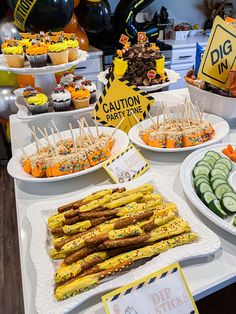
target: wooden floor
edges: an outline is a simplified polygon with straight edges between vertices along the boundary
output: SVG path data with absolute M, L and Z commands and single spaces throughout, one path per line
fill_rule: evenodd
M 18 241 L 17 227 L 13 180 L 7 175 L 6 167 L 0 166 L 0 283 L 1 287 L 0 306 L 0 313 L 5 314 L 24 314 L 21 279 L 20 264 Z M 236 283 L 208 297 L 197 302 L 198 309 L 200 314 L 221 314 L 223 313 L 232 314 L 236 313 Z

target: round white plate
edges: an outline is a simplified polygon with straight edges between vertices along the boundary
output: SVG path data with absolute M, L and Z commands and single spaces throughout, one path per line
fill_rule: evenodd
M 140 126 L 144 128 L 145 129 L 153 125 L 151 118 L 143 121 L 131 128 L 128 134 L 131 141 L 135 144 L 145 149 L 156 152 L 175 152 L 191 151 L 204 147 L 214 144 L 220 141 L 229 133 L 229 129 L 230 129 L 228 124 L 225 120 L 220 117 L 211 114 L 205 113 L 203 117 L 206 120 L 210 121 L 215 129 L 215 133 L 214 138 L 199 145 L 195 146 L 179 148 L 158 148 L 149 146 L 140 138 L 139 134 L 140 130 Z M 160 117 L 160 121 L 162 121 L 163 117 L 161 115 Z M 156 121 L 157 117 L 153 117 L 154 121 Z
M 42 113 L 40 114 L 34 114 L 33 116 L 25 104 L 24 101 L 23 97 L 19 96 L 17 98 L 15 103 L 18 109 L 17 116 L 19 119 L 26 120 L 34 120 L 40 117 L 45 117 L 52 116 L 50 117 L 61 116 L 69 116 L 74 115 L 93 111 L 97 102 L 94 103 L 89 105 L 89 107 L 78 109 L 73 109 L 66 111 L 53 111 L 52 106 L 49 107 L 49 112 Z M 102 92 L 97 91 L 97 98 L 98 100 Z M 14 90 L 15 95 L 18 95 L 19 89 L 18 88 L 15 92 Z M 24 88 L 20 89 L 20 90 L 24 90 L 22 89 Z
M 31 175 L 26 173 L 23 169 L 19 161 L 22 154 L 21 150 L 18 150 L 16 154 L 12 157 L 8 163 L 7 168 L 9 175 L 16 179 L 23 181 L 35 183 L 52 182 L 64 180 L 84 175 L 95 171 L 102 168 L 104 162 L 92 167 L 82 171 L 62 176 L 45 178 L 36 178 Z M 129 139 L 126 133 L 118 129 L 114 135 L 115 143 L 111 151 L 111 157 L 116 155 L 126 148 L 129 144 Z M 23 148 L 29 155 L 36 152 L 36 147 L 35 143 L 32 143 Z M 114 130 L 113 128 L 105 127 L 99 127 L 99 132 L 102 133 L 112 134 Z M 63 139 L 71 138 L 70 130 L 65 131 L 61 132 Z M 46 146 L 48 144 L 44 138 L 39 140 L 42 144 L 42 145 Z M 90 127 L 92 133 L 96 137 L 96 127 Z M 79 134 L 79 129 L 73 129 L 74 135 Z M 49 136 L 49 140 L 51 140 L 53 136 Z M 59 140 L 56 133 L 56 140 Z
M 5 71 L 9 71 L 18 74 L 30 74 L 35 75 L 40 74 L 40 75 L 44 74 L 55 73 L 65 71 L 78 64 L 78 63 L 86 61 L 88 57 L 88 53 L 84 51 L 79 49 L 78 58 L 77 60 L 63 64 L 59 65 L 50 65 L 43 67 L 35 68 L 31 68 L 29 62 L 25 62 L 25 67 L 23 68 L 17 68 L 9 67 L 6 62 L 4 54 L 0 54 L 0 70 Z
M 233 226 L 232 223 L 233 216 L 230 216 L 225 219 L 221 218 L 211 211 L 201 200 L 196 193 L 193 184 L 192 176 L 192 172 L 198 161 L 203 158 L 205 154 L 209 151 L 209 148 L 204 148 L 194 152 L 189 155 L 184 161 L 181 167 L 180 176 L 181 181 L 183 189 L 187 197 L 196 208 L 210 220 L 223 229 L 236 236 L 236 227 Z M 225 144 L 221 144 L 215 145 L 210 147 L 210 150 L 220 153 L 223 157 L 227 157 L 221 153 L 222 149 L 228 145 L 224 143 Z M 236 163 L 232 162 L 233 169 L 231 174 L 236 171 Z M 233 147 L 236 147 L 236 143 L 232 143 Z
M 156 91 L 163 88 L 175 83 L 180 79 L 180 75 L 176 72 L 172 70 L 168 69 L 165 69 L 166 72 L 169 79 L 169 82 L 166 82 L 162 84 L 160 84 L 149 86 L 139 86 L 137 87 L 147 92 L 151 92 Z M 105 85 L 107 84 L 108 80 L 107 81 L 106 76 L 109 72 L 109 69 L 105 70 L 107 71 L 102 71 L 98 76 L 98 80 Z

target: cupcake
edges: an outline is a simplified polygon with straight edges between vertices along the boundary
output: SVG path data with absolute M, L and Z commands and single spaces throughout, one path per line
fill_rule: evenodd
M 24 54 L 25 52 L 26 54 L 26 49 L 30 47 L 32 45 L 32 41 L 30 39 L 26 38 L 21 38 L 23 39 L 19 40 L 19 45 L 23 47 Z
M 36 94 L 32 96 L 29 96 L 26 101 L 26 104 L 28 108 L 31 112 L 32 114 L 43 113 L 48 111 L 48 98 L 45 94 L 39 93 Z
M 81 87 L 81 83 L 87 79 L 83 76 L 77 75 L 78 76 L 74 76 L 73 81 L 75 85 L 76 87 L 77 85 L 77 88 Z
M 71 93 L 72 99 L 73 104 L 76 109 L 78 109 L 85 108 L 89 106 L 90 93 L 88 89 L 82 88 L 81 89 L 77 89 Z
M 4 42 L 2 46 L 2 51 L 5 57 L 7 63 L 9 67 L 21 68 L 24 67 L 24 56 L 23 47 L 19 45 L 19 42 L 15 40 L 9 40 L 5 42 Z
M 71 73 L 67 73 L 69 72 L 65 73 L 64 73 L 60 80 L 60 84 L 66 87 L 67 87 L 73 83 L 74 75 Z
M 64 41 L 59 37 L 58 39 L 53 37 L 50 38 L 51 42 L 48 45 L 48 54 L 51 60 L 53 65 L 58 65 L 66 63 L 68 63 L 69 50 L 68 49 L 66 42 Z
M 84 80 L 86 81 L 81 82 L 81 86 L 89 90 L 90 92 L 90 99 L 89 103 L 92 104 L 94 104 L 97 100 L 97 95 L 96 86 L 93 82 L 89 80 Z
M 75 36 L 75 34 L 66 34 L 65 32 L 64 37 L 67 44 L 67 46 L 69 50 L 69 62 L 77 60 L 78 58 L 79 43 Z
M 68 91 L 63 87 L 59 85 L 58 86 L 58 87 L 54 89 L 54 91 L 51 96 L 50 101 L 55 111 L 64 111 L 69 109 L 70 108 L 71 100 L 71 95 L 69 91 Z
M 37 87 L 33 88 L 32 86 L 28 85 L 26 85 L 23 91 L 23 94 L 22 94 L 25 100 L 29 97 L 32 96 L 33 96 L 38 93 L 42 93 L 42 89 L 39 87 Z
M 26 53 L 27 59 L 28 59 L 31 66 L 32 67 L 42 67 L 47 66 L 47 45 L 44 43 L 40 41 L 36 41 L 33 45 L 26 49 Z

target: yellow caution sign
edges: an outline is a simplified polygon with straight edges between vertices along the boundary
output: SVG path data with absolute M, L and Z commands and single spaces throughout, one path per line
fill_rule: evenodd
M 226 83 L 228 76 L 229 72 L 236 64 L 236 30 L 232 26 L 227 24 L 224 20 L 217 16 L 214 23 L 208 42 L 205 52 L 202 59 L 200 68 L 198 74 L 199 78 L 222 89 L 226 89 Z
M 136 118 L 140 121 L 144 120 L 147 114 L 155 101 L 153 97 L 149 96 L 147 93 L 132 85 L 127 81 L 121 79 L 115 78 L 112 76 L 107 84 L 104 89 L 103 93 L 98 102 L 95 108 L 97 120 L 104 125 L 112 127 L 116 127 L 120 121 L 124 118 L 124 120 L 119 128 L 128 133 L 132 126 L 138 123 L 137 122 Z

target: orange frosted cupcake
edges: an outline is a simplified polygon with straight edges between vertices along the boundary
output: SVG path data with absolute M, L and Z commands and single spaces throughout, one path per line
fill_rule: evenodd
M 45 43 L 38 41 L 37 42 L 28 48 L 26 49 L 26 53 L 27 59 L 28 59 L 31 66 L 32 67 L 42 67 L 47 66 L 47 46 Z
M 82 88 L 71 92 L 72 100 L 74 107 L 77 109 L 85 108 L 89 106 L 90 93 L 89 90 L 85 89 L 86 88 Z

